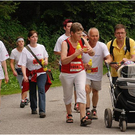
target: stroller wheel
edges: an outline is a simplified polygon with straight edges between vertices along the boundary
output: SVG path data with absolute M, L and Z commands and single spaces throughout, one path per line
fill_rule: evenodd
M 105 125 L 107 128 L 111 128 L 112 124 L 112 114 L 111 109 L 107 108 L 108 109 L 105 109 L 104 115 L 104 119 Z
M 123 120 L 122 122 L 121 120 L 120 126 L 120 130 L 123 132 L 125 132 L 127 127 L 127 124 L 125 120 Z

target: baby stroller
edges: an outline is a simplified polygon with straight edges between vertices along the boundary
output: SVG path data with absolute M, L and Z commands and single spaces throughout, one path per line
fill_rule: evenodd
M 118 74 L 119 72 L 119 76 L 117 80 L 115 86 L 112 82 L 111 74 L 109 68 L 109 66 L 106 62 L 106 66 L 108 71 L 107 75 L 109 79 L 110 85 L 110 92 L 112 104 L 113 110 L 112 112 L 110 108 L 106 108 L 104 112 L 104 119 L 105 125 L 107 128 L 111 128 L 112 126 L 112 120 L 118 121 L 119 122 L 119 126 L 121 131 L 125 132 L 127 128 L 127 123 L 135 123 L 135 64 L 126 65 L 122 65 L 119 69 Z M 113 62 L 112 62 L 111 64 L 118 64 Z

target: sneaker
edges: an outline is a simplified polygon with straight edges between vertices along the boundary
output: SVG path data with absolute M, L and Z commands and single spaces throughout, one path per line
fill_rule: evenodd
M 39 113 L 40 117 L 41 118 L 45 118 L 46 116 L 47 115 L 43 112 L 41 112 Z
M 21 101 L 20 106 L 20 108 L 24 108 L 25 106 L 25 102 L 23 101 Z
M 91 112 L 90 111 L 86 111 L 86 116 L 88 116 L 88 119 L 92 119 Z
M 31 114 L 32 113 L 33 114 L 37 114 L 37 110 L 32 110 Z
M 30 102 L 28 98 L 25 98 L 25 105 L 28 105 L 29 101 Z
M 92 114 L 92 119 L 98 119 L 97 115 L 97 111 L 98 110 L 95 109 L 91 110 Z
M 80 112 L 79 108 L 79 104 L 77 103 L 76 102 L 74 106 L 74 110 L 75 110 L 79 113 Z

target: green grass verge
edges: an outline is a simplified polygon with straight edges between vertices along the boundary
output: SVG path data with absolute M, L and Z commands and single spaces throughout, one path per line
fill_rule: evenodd
M 7 66 L 9 77 L 9 81 L 6 85 L 5 82 L 6 81 L 2 80 L 1 93 L 1 95 L 9 95 L 14 94 L 21 93 L 21 88 L 20 90 L 19 84 L 15 76 L 13 76 L 13 74 L 9 65 L 9 58 L 7 61 Z M 58 63 L 54 65 L 50 65 L 54 68 L 50 68 L 50 66 L 49 69 L 51 69 L 52 73 L 53 73 L 54 81 L 52 81 L 52 83 L 51 87 L 61 86 L 61 83 L 59 79 L 59 74 L 60 74 L 59 70 Z
M 21 93 L 21 88 L 20 90 L 19 84 L 16 78 L 17 77 L 14 77 L 11 71 L 8 71 L 9 75 L 9 81 L 6 85 L 4 82 L 4 79 L 2 82 L 1 95 L 9 95 L 14 94 Z M 60 74 L 58 70 L 56 70 L 54 71 L 53 69 L 52 74 L 53 72 L 54 81 L 52 81 L 52 83 L 51 87 L 61 86 L 61 83 L 59 79 L 59 74 Z

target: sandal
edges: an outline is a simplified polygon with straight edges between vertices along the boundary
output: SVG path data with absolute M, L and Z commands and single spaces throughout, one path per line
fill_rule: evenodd
M 67 117 L 66 123 L 73 123 L 72 114 L 67 114 L 66 119 Z
M 77 103 L 75 103 L 74 108 L 75 111 L 76 109 L 76 112 L 80 113 L 79 106 L 79 104 Z
M 90 111 L 87 111 L 86 114 L 87 117 L 88 115 L 88 119 L 92 119 L 92 116 Z
M 92 120 L 87 117 L 89 116 L 85 116 L 81 119 L 81 123 L 80 126 L 86 126 L 91 124 L 92 122 Z

